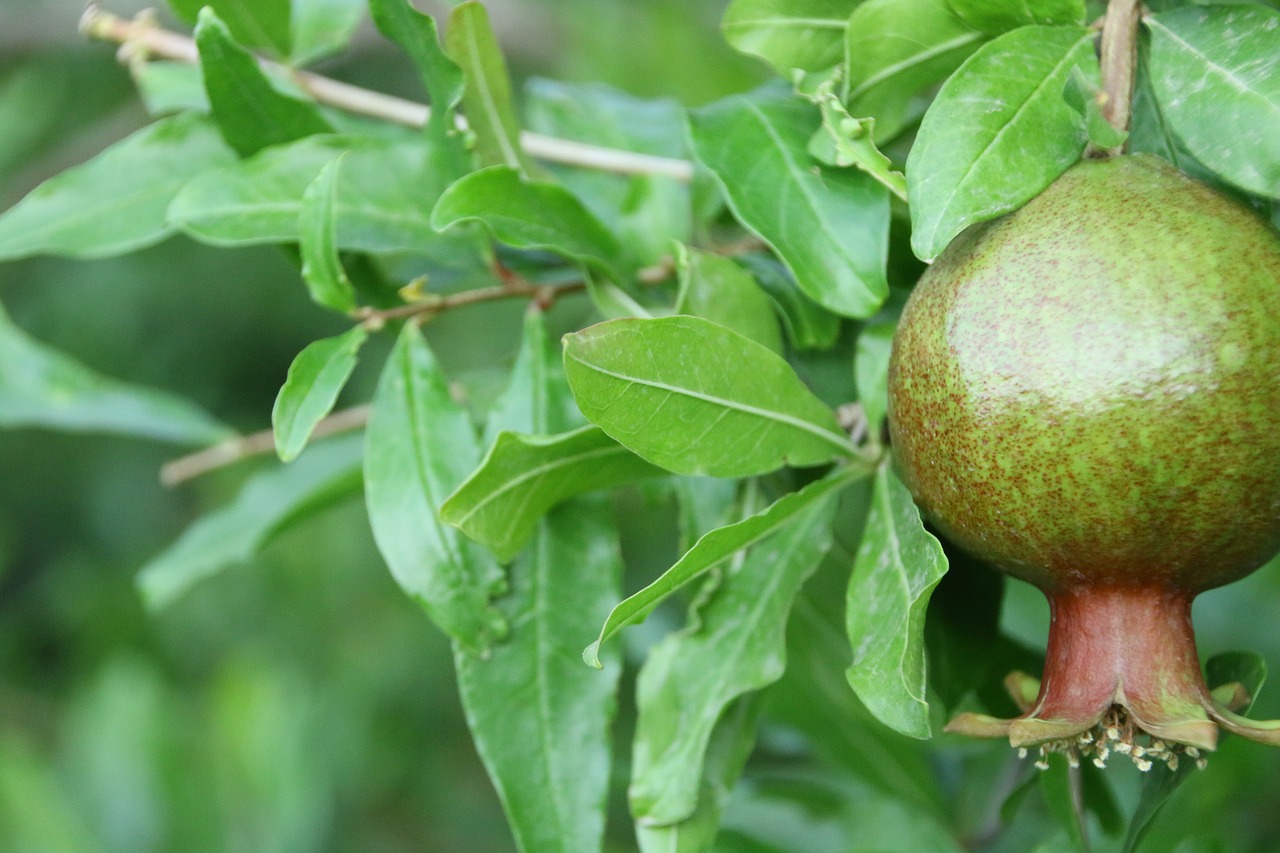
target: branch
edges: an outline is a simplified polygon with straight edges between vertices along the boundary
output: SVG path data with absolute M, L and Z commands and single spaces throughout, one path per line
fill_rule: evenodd
M 1101 105 L 1102 114 L 1112 126 L 1126 133 L 1130 125 L 1137 53 L 1137 41 L 1141 9 L 1140 0 L 1110 0 L 1103 24 L 1100 57 L 1103 99 Z M 1100 156 L 1111 156 L 1123 153 L 1125 144 L 1115 148 L 1097 152 Z
M 267 429 L 223 442 L 166 463 L 160 469 L 160 480 L 163 485 L 173 487 L 206 473 L 248 458 L 273 452 L 275 448 L 274 430 Z M 371 405 L 365 404 L 334 413 L 321 420 L 314 429 L 311 438 L 316 439 L 364 427 L 367 422 Z
M 684 182 L 692 180 L 693 166 L 689 161 L 615 149 L 523 131 L 520 137 L 522 146 L 529 155 L 545 161 L 622 174 L 668 176 Z M 369 90 L 260 58 L 259 63 L 265 70 L 286 75 L 318 102 L 351 112 L 411 127 L 422 127 L 431 112 L 426 105 Z M 133 20 L 126 20 L 90 4 L 81 19 L 80 28 L 88 37 L 121 44 L 121 59 L 126 62 L 141 54 L 195 65 L 199 63 L 198 50 L 190 38 L 159 27 L 144 14 Z M 465 120 L 458 117 L 459 128 L 466 128 Z

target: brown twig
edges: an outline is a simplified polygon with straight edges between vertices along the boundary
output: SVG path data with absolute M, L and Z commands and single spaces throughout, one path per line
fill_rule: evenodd
M 1101 113 L 1111 125 L 1122 132 L 1127 132 L 1130 125 L 1137 53 L 1137 42 L 1141 12 L 1140 0 L 1110 0 L 1103 24 L 1100 59 L 1102 92 Z M 1113 148 L 1097 150 L 1091 145 L 1088 156 L 1105 157 L 1123 153 L 1126 147 L 1123 143 Z
M 168 462 L 161 467 L 160 480 L 165 486 L 172 487 L 214 470 L 254 456 L 266 454 L 275 451 L 274 430 L 267 429 L 223 442 Z M 336 412 L 321 420 L 314 429 L 311 437 L 315 439 L 361 428 L 367 423 L 371 405 L 365 404 Z
M 520 144 L 529 155 L 545 161 L 622 174 L 661 175 L 687 182 L 692 179 L 693 165 L 684 160 L 615 149 L 523 131 Z M 422 127 L 426 122 L 431 110 L 426 105 L 361 88 L 313 73 L 299 70 L 263 59 L 258 60 L 264 69 L 287 76 L 318 102 L 351 112 L 411 127 Z M 104 11 L 96 5 L 89 5 L 81 19 L 80 30 L 90 37 L 121 44 L 121 61 L 131 62 L 144 55 L 191 64 L 199 64 L 198 50 L 190 38 L 159 27 L 145 14 L 131 21 Z M 459 126 L 465 128 L 465 122 L 459 117 Z

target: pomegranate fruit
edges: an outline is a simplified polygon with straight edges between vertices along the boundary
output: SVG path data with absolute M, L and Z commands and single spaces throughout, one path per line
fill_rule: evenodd
M 1063 751 L 1101 763 L 1112 752 L 1128 753 L 1140 767 L 1215 748 L 1220 728 L 1280 746 L 1280 724 L 1249 721 L 1213 699 L 1201 673 L 1191 622 L 1192 600 L 1199 592 L 1244 577 L 1280 549 L 1280 235 L 1250 210 L 1152 156 L 1136 155 L 1081 161 L 1020 210 L 961 233 L 923 276 L 904 309 L 890 364 L 890 431 L 899 472 L 928 519 L 952 541 L 997 568 L 1039 586 L 1049 600 L 1052 619 L 1039 693 L 1013 721 L 962 713 L 948 729 L 977 735 L 1008 736 L 1014 746 Z

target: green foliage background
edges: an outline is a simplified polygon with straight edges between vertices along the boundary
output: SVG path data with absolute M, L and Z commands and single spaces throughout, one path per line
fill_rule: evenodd
M 214 473 L 176 491 L 159 486 L 156 473 L 173 448 L 133 439 L 12 428 L 0 433 L 0 851 L 497 851 L 514 849 L 499 803 L 469 739 L 457 697 L 450 645 L 394 583 L 373 543 L 362 502 L 350 498 L 290 529 L 248 562 L 203 584 L 165 610 L 145 612 L 135 582 L 135 572 L 204 511 L 227 504 L 247 475 L 273 460 Z M 293 357 L 309 342 L 347 327 L 309 302 L 293 267 L 272 247 L 221 251 L 176 238 L 139 253 L 97 262 L 41 258 L 0 264 L 0 299 L 21 328 L 110 376 L 184 394 L 241 431 L 261 430 Z M 830 849 L 828 839 L 898 833 L 922 810 L 938 809 L 974 835 L 990 824 L 1012 788 L 1005 745 L 938 740 L 925 751 L 886 736 L 866 715 L 830 719 L 816 742 L 797 733 L 806 711 L 785 680 L 763 702 L 761 742 L 728 814 L 723 850 Z M 753 87 L 767 77 L 765 67 L 729 49 L 718 29 L 724 3 L 674 0 L 524 0 L 491 5 L 517 86 L 530 77 L 603 82 L 630 93 L 696 105 Z M 0 23 L 20 15 L 27 25 L 0 40 L 0 211 L 41 181 L 147 123 L 129 80 L 107 46 L 74 40 L 76 8 L 60 3 L 0 0 Z M 1280 753 L 1230 738 L 1205 772 L 1178 790 L 1148 842 L 1152 851 L 1265 851 L 1280 848 Z M 492 398 L 502 387 L 519 338 L 521 306 L 497 303 L 439 317 L 427 332 L 446 369 L 478 396 Z M 1280 599 L 1280 572 L 1274 564 L 1242 582 L 1200 597 L 1196 612 L 1199 641 L 1205 650 L 1251 649 L 1280 666 L 1280 633 L 1268 615 Z M 640 486 L 616 496 L 629 591 L 641 587 L 677 559 L 676 506 L 667 490 Z M 366 31 L 354 50 L 319 70 L 382 91 L 418 97 L 414 71 L 391 45 Z M 1010 581 L 1001 626 L 1025 644 L 1042 647 L 1046 614 L 1037 593 Z M 1055 832 L 1051 783 L 1047 802 L 1030 787 L 1002 849 L 1029 849 Z M 903 766 L 936 776 L 941 804 L 885 795 Z M 368 400 L 390 340 L 371 340 L 344 399 Z M 939 598 L 962 601 L 1000 581 L 962 564 L 943 583 Z M 611 848 L 634 848 L 620 767 L 609 806 Z M 891 752 L 879 768 L 842 763 L 842 743 L 878 740 Z M 628 647 L 643 650 L 681 623 L 674 608 L 634 630 Z M 841 580 L 818 573 L 805 588 L 814 615 L 841 594 Z M 1111 773 L 1122 813 L 1136 807 L 1137 772 L 1122 766 Z M 580 327 L 585 308 L 570 302 L 556 307 L 548 323 L 556 333 Z M 624 763 L 635 709 L 625 698 L 619 711 L 617 759 Z M 1280 690 L 1263 691 L 1254 716 L 1280 717 Z M 858 538 L 850 530 L 836 550 L 850 560 Z M 984 649 L 953 649 L 962 665 Z

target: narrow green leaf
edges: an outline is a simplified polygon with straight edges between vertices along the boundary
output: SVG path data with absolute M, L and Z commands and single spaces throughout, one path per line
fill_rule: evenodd
M 798 287 L 787 269 L 773 257 L 764 253 L 753 253 L 739 257 L 738 262 L 751 272 L 757 282 L 775 304 L 792 346 L 797 350 L 828 349 L 835 345 L 840 333 L 841 321 L 839 317 L 824 309 L 806 296 Z
M 1163 113 L 1174 132 L 1196 158 L 1227 181 L 1253 193 L 1280 199 L 1280 11 L 1255 4 L 1237 6 L 1189 7 L 1148 17 L 1145 22 L 1151 34 L 1149 69 L 1153 88 Z
M 798 491 L 785 496 L 763 510 L 736 523 L 707 532 L 672 566 L 658 578 L 614 607 L 604 624 L 596 641 L 583 651 L 583 660 L 592 666 L 599 666 L 598 655 L 601 645 L 626 626 L 640 623 L 664 600 L 674 592 L 718 565 L 784 530 L 813 507 L 824 504 L 840 490 L 871 473 L 863 466 L 852 466 L 834 475 L 815 482 Z
M 641 823 L 636 826 L 636 834 L 641 853 L 702 853 L 710 849 L 719 831 L 722 812 L 756 742 L 757 721 L 762 703 L 759 692 L 747 694 L 731 702 L 718 719 L 710 736 L 703 763 L 694 812 L 679 822 L 667 825 Z
M 892 340 L 897 323 L 891 322 L 877 322 L 863 327 L 857 338 L 854 361 L 854 371 L 858 397 L 868 424 L 868 432 L 873 435 L 878 435 L 887 414 L 887 393 L 888 369 Z
M 760 57 L 770 63 L 780 74 L 787 75 L 791 69 L 818 70 L 840 62 L 843 57 L 843 41 L 848 19 L 858 0 L 732 0 L 720 24 L 726 40 L 739 51 Z
M 186 112 L 209 113 L 209 103 L 199 66 L 177 61 L 151 60 L 131 68 L 131 76 L 149 115 L 156 118 L 172 114 Z
M 302 65 L 340 51 L 347 47 L 360 21 L 365 4 L 363 0 L 292 0 L 292 13 L 291 20 L 292 42 L 290 57 L 292 65 Z
M 369 9 L 375 23 L 382 34 L 396 43 L 410 57 L 418 71 L 429 97 L 431 112 L 427 120 L 426 133 L 436 147 L 444 151 L 454 179 L 468 170 L 469 157 L 462 143 L 462 136 L 457 128 L 455 111 L 464 94 L 465 72 L 445 53 L 440 41 L 435 19 L 418 11 L 406 0 L 370 0 Z
M 340 335 L 315 341 L 301 351 L 290 366 L 286 380 L 277 397 L 271 414 L 277 452 L 282 461 L 289 462 L 296 458 L 306 446 L 315 427 L 332 409 L 338 396 L 355 367 L 358 351 L 367 338 L 367 332 L 359 325 Z
M 1033 198 L 1078 159 L 1086 142 L 1083 118 L 1063 99 L 1063 89 L 1074 68 L 1079 66 L 1092 84 L 1097 81 L 1098 67 L 1093 45 L 1094 33 L 1087 28 L 1030 26 L 1014 30 L 983 46 L 945 83 L 925 117 L 906 164 L 912 223 L 912 248 L 921 259 L 932 260 L 964 228 L 1011 211 Z
M 502 52 L 490 25 L 487 11 L 481 3 L 469 0 L 455 7 L 450 15 L 446 29 L 445 48 L 450 58 L 462 68 L 466 80 L 463 104 L 469 126 L 475 135 L 477 156 L 483 166 L 502 165 L 523 173 L 528 171 L 521 146 L 519 128 L 511 98 L 510 83 Z
M 1086 11 L 1086 0 L 1022 0 L 1013 4 L 1007 0 L 947 0 L 955 14 L 971 26 L 993 36 L 1027 25 L 1079 25 L 1085 23 Z
M 925 673 L 924 620 L 930 594 L 947 570 L 947 561 L 940 544 L 923 526 L 911 496 L 886 463 L 877 472 L 873 503 L 852 573 L 847 595 L 846 628 L 854 653 L 847 675 L 850 684 L 871 713 L 891 728 L 912 737 L 924 739 L 930 735 Z
M 81 432 L 103 432 L 137 436 L 186 445 L 211 444 L 234 436 L 233 432 L 187 400 L 162 391 L 124 383 L 99 374 L 66 355 L 31 338 L 11 320 L 0 305 L 0 427 L 11 428 L 35 427 Z
M 313 301 L 322 306 L 344 313 L 352 311 L 356 306 L 355 291 L 342 266 L 336 245 L 337 227 L 336 204 L 338 171 L 345 153 L 324 166 L 304 192 L 301 203 L 299 230 L 300 253 L 302 261 L 301 273 Z
M 169 547 L 142 567 L 136 579 L 147 606 L 157 609 L 167 606 L 200 580 L 252 558 L 273 537 L 289 525 L 361 490 L 361 436 L 347 436 L 320 443 L 291 465 L 270 467 L 248 479 L 233 502 L 198 519 Z
M 279 57 L 289 56 L 291 44 L 291 25 L 293 0 L 170 0 L 170 4 L 186 21 L 196 23 L 201 9 L 208 7 L 225 22 L 236 40 L 249 47 L 268 51 Z
M 875 118 L 853 118 L 833 92 L 829 95 L 818 103 L 823 117 L 823 124 L 810 141 L 808 150 L 814 158 L 827 165 L 841 167 L 856 167 L 874 178 L 902 201 L 907 201 L 905 176 L 894 168 L 891 160 L 879 150 L 874 141 Z
M 554 506 L 575 495 L 610 488 L 667 473 L 632 453 L 597 427 L 591 425 L 568 433 L 546 436 L 501 432 L 482 464 L 441 506 L 441 518 L 490 548 L 501 561 L 509 560 L 527 543 L 542 516 Z
M 209 6 L 200 11 L 194 35 L 199 54 L 204 83 L 213 116 L 228 144 L 244 158 L 266 147 L 296 140 L 316 133 L 328 133 L 331 129 L 314 104 L 283 94 L 274 87 L 252 55 L 234 41 L 228 29 Z
M 853 115 L 875 117 L 876 139 L 885 140 L 897 135 L 918 113 L 911 99 L 919 92 L 945 78 L 982 44 L 986 36 L 956 16 L 946 0 L 867 0 L 854 11 L 849 21 L 846 50 L 848 58 L 847 80 L 849 109 Z
M 502 801 L 521 850 L 573 853 L 600 849 L 610 775 L 611 743 L 609 728 L 620 670 L 615 657 L 606 673 L 591 672 L 577 664 L 575 653 L 618 594 L 621 572 L 616 529 L 605 501 L 579 500 L 558 509 L 539 522 L 532 541 L 510 568 L 511 590 L 495 604 L 511 626 L 511 634 L 485 659 L 460 652 L 455 655 L 459 689 L 474 741 Z M 554 343 L 548 340 L 542 313 L 535 308 L 526 313 L 522 345 L 507 388 L 495 404 L 488 428 L 492 431 L 550 432 L 565 427 L 572 402 Z M 512 696 L 519 696 L 528 713 L 511 714 Z
M 485 425 L 485 442 L 491 449 L 502 432 L 539 433 L 548 437 L 568 432 L 584 425 L 585 421 L 574 402 L 565 377 L 558 342 L 549 339 L 544 313 L 532 302 L 523 318 L 521 346 L 506 388 L 491 409 Z
M 430 226 L 430 206 L 444 188 L 444 178 L 431 148 L 422 142 L 395 142 L 364 136 L 331 135 L 311 137 L 263 151 L 254 157 L 224 169 L 208 172 L 190 183 L 178 193 L 169 209 L 169 219 L 191 237 L 216 245 L 243 245 L 299 241 L 303 195 L 326 164 L 348 151 L 336 179 L 336 245 L 338 249 L 429 254 L 454 267 L 478 257 L 479 246 L 472 234 L 440 235 Z
M 179 190 L 194 177 L 235 161 L 209 119 L 192 113 L 160 120 L 122 140 L 86 162 L 45 181 L 11 209 L 0 215 L 0 261 L 38 254 L 52 254 L 80 258 L 97 258 L 122 254 L 157 243 L 174 232 L 165 219 L 166 209 Z
M 781 330 L 772 302 L 748 272 L 727 257 L 676 244 L 676 258 L 679 283 L 679 290 L 675 309 L 677 313 L 702 317 L 731 329 L 777 353 L 782 354 Z
M 696 810 L 704 760 L 713 731 L 725 708 L 738 697 L 776 681 L 785 670 L 785 630 L 792 603 L 802 583 L 815 570 L 830 545 L 833 501 L 816 501 L 809 504 L 772 537 L 731 561 L 710 600 L 699 609 L 695 626 L 669 636 L 651 650 L 637 680 L 638 717 L 633 752 L 633 770 L 629 796 L 633 816 L 640 825 L 670 825 L 689 818 Z
M 771 93 L 732 97 L 693 111 L 690 118 L 693 149 L 697 159 L 715 175 L 733 212 L 740 222 L 770 245 L 791 270 L 802 291 L 831 311 L 848 316 L 865 317 L 874 313 L 888 293 L 885 272 L 889 218 L 888 191 L 864 172 L 821 167 L 808 154 L 808 143 L 820 121 L 815 109 L 790 97 Z
M 786 465 L 802 467 L 826 463 L 855 452 L 830 409 L 809 391 L 782 357 L 720 325 L 696 317 L 676 316 L 667 318 L 608 321 L 565 337 L 565 370 L 580 410 L 614 439 L 651 462 L 676 473 L 732 477 L 766 473 Z
M 494 645 L 487 659 L 461 652 L 455 655 L 460 690 L 475 743 L 499 794 L 521 850 L 572 853 L 600 849 L 610 776 L 611 735 L 609 729 L 620 667 L 615 656 L 604 674 L 581 667 L 574 654 L 617 592 L 622 566 L 607 504 L 579 501 L 556 510 L 539 522 L 533 545 L 511 567 L 512 589 L 498 604 L 512 629 L 510 638 Z M 512 701 L 518 701 L 521 711 L 513 714 Z
M 501 590 L 504 580 L 501 569 L 486 552 L 438 519 L 439 504 L 478 463 L 479 451 L 469 416 L 453 399 L 420 330 L 413 323 L 406 324 L 388 360 L 377 389 L 367 430 L 364 468 L 366 501 L 375 540 L 394 577 L 409 596 L 421 604 L 436 624 L 469 651 L 483 652 L 506 633 L 506 621 L 488 603 Z
M 493 166 L 472 173 L 457 181 L 442 194 L 431 213 L 432 226 L 442 231 L 462 222 L 476 220 L 485 224 L 497 240 L 515 247 L 548 249 L 574 259 L 596 264 L 620 279 L 627 265 L 617 239 L 570 193 L 556 184 L 526 180 L 515 169 L 504 166 Z
M 575 84 L 535 78 L 525 85 L 524 112 L 529 129 L 551 136 L 657 156 L 688 159 L 685 111 L 674 99 L 644 100 L 601 84 Z M 670 251 L 671 241 L 689 242 L 692 231 L 690 186 L 668 175 L 617 175 L 600 170 L 547 165 L 547 169 L 616 235 L 641 265 L 658 264 Z

